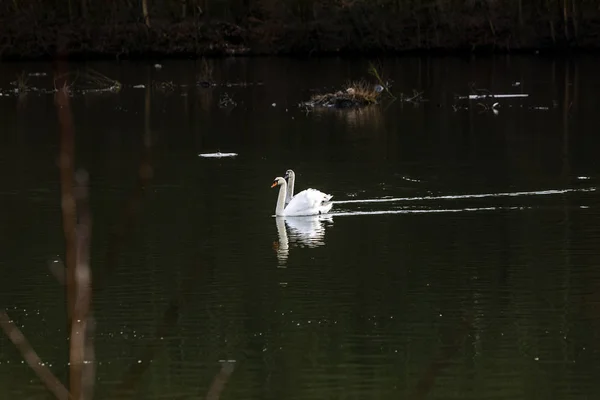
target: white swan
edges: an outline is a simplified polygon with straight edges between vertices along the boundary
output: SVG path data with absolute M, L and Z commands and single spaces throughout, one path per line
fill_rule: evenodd
M 281 186 L 279 193 L 275 212 L 276 216 L 303 216 L 324 214 L 329 212 L 333 205 L 329 200 L 332 198 L 332 195 L 326 194 L 318 190 L 309 188 L 295 195 L 286 206 L 285 201 L 287 193 L 287 183 L 285 179 L 281 177 L 276 177 L 271 187 Z
M 294 191 L 295 175 L 294 171 L 290 169 L 288 169 L 284 177 L 287 181 L 287 190 L 285 202 L 286 207 L 290 201 L 293 197 L 294 195 Z

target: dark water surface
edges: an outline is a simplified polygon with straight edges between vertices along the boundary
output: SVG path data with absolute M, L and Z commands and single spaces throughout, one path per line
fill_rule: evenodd
M 120 398 L 115 390 L 126 380 L 138 399 L 192 399 L 205 397 L 225 359 L 235 367 L 219 396 L 224 399 L 600 399 L 600 219 L 598 194 L 600 134 L 600 59 L 589 58 L 553 60 L 534 56 L 478 59 L 441 58 L 385 60 L 383 70 L 393 81 L 394 94 L 422 91 L 427 101 L 413 105 L 400 100 L 359 111 L 305 112 L 297 106 L 317 90 L 337 89 L 347 81 L 367 77 L 367 60 L 228 59 L 214 62 L 214 89 L 196 87 L 200 62 L 164 62 L 162 70 L 140 63 L 71 64 L 71 69 L 90 67 L 125 84 L 120 93 L 75 93 L 71 99 L 75 125 L 76 167 L 89 171 L 93 225 L 91 258 L 95 289 L 97 381 L 95 398 Z M 51 64 L 0 64 L 0 209 L 0 304 L 20 328 L 42 360 L 64 381 L 68 367 L 64 292 L 48 266 L 64 257 L 58 158 L 60 139 L 53 95 L 34 92 L 21 96 L 7 93 L 19 73 L 47 72 L 48 76 L 28 78 L 27 85 L 48 89 L 53 88 Z M 290 167 L 296 171 L 296 191 L 312 187 L 331 193 L 338 202 L 326 218 L 273 218 L 278 189 L 268 189 L 274 178 Z M 0 336 L 0 393 L 2 398 L 45 399 L 42 384 L 3 332 Z M 469 94 L 471 83 L 496 93 L 529 93 L 529 98 L 501 99 L 498 114 L 474 102 L 458 102 L 453 96 Z M 200 158 L 198 153 L 237 152 L 236 158 Z M 226 93 L 237 105 L 220 108 Z M 129 378 L 139 368 L 148 367 L 137 380 Z M 139 176 L 151 166 L 153 173 L 146 181 Z

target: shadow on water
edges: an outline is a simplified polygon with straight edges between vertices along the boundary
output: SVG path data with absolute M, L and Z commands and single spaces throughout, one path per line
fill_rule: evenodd
M 0 324 L 8 334 L 0 338 L 0 391 L 10 398 L 44 398 L 48 387 L 58 399 L 70 391 L 100 398 L 263 398 L 267 399 L 372 398 L 594 398 L 600 395 L 597 340 L 600 317 L 597 305 L 600 225 L 597 194 L 598 105 L 595 100 L 598 60 L 590 57 L 562 60 L 512 56 L 480 59 L 436 58 L 385 59 L 384 63 L 398 101 L 353 110 L 305 110 L 297 106 L 316 92 L 330 91 L 366 77 L 369 60 L 232 59 L 195 62 L 166 62 L 159 67 L 130 63 L 102 63 L 72 66 L 70 75 L 59 71 L 57 81 L 48 64 L 0 65 L 0 116 L 6 129 L 0 140 L 0 204 L 5 211 L 0 238 L 5 245 L 0 260 Z M 282 218 L 271 219 L 276 200 L 267 185 L 289 167 L 295 170 L 302 185 L 333 193 L 334 208 L 327 216 Z M 95 91 L 73 77 L 93 69 L 96 83 L 120 89 Z M 488 94 L 528 94 L 524 97 L 492 97 Z M 418 92 L 419 102 L 405 101 Z

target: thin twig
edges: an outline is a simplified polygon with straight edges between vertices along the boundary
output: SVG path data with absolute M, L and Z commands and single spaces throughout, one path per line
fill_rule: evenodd
M 369 66 L 368 72 L 372 75 L 378 80 L 380 84 L 388 94 L 389 95 L 394 99 L 396 99 L 396 98 L 389 90 L 388 86 L 383 80 L 374 64 L 370 63 Z
M 58 400 L 66 400 L 71 399 L 66 388 L 42 362 L 31 345 L 19 329 L 14 323 L 5 311 L 0 311 L 0 325 L 10 340 L 17 348 L 27 363 L 47 388 Z
M 403 101 L 408 102 L 412 102 L 416 103 L 422 100 L 422 96 L 424 92 L 419 92 L 413 89 L 413 97 L 408 97 L 410 98 L 403 99 Z

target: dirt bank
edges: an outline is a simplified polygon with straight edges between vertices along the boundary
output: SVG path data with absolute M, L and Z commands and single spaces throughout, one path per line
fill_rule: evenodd
M 525 50 L 600 50 L 600 13 L 597 6 L 585 1 L 548 0 L 527 2 L 503 0 L 422 0 L 418 1 L 358 0 L 322 0 L 257 1 L 243 0 L 220 1 L 212 0 L 150 0 L 91 3 L 87 0 L 45 2 L 41 0 L 5 2 L 0 8 L 0 59 L 44 59 L 63 55 L 73 58 L 110 58 L 189 57 L 224 55 L 309 54 L 389 54 L 405 51 L 440 51 L 499 52 Z M 63 8 L 55 8 L 54 3 L 65 3 Z

